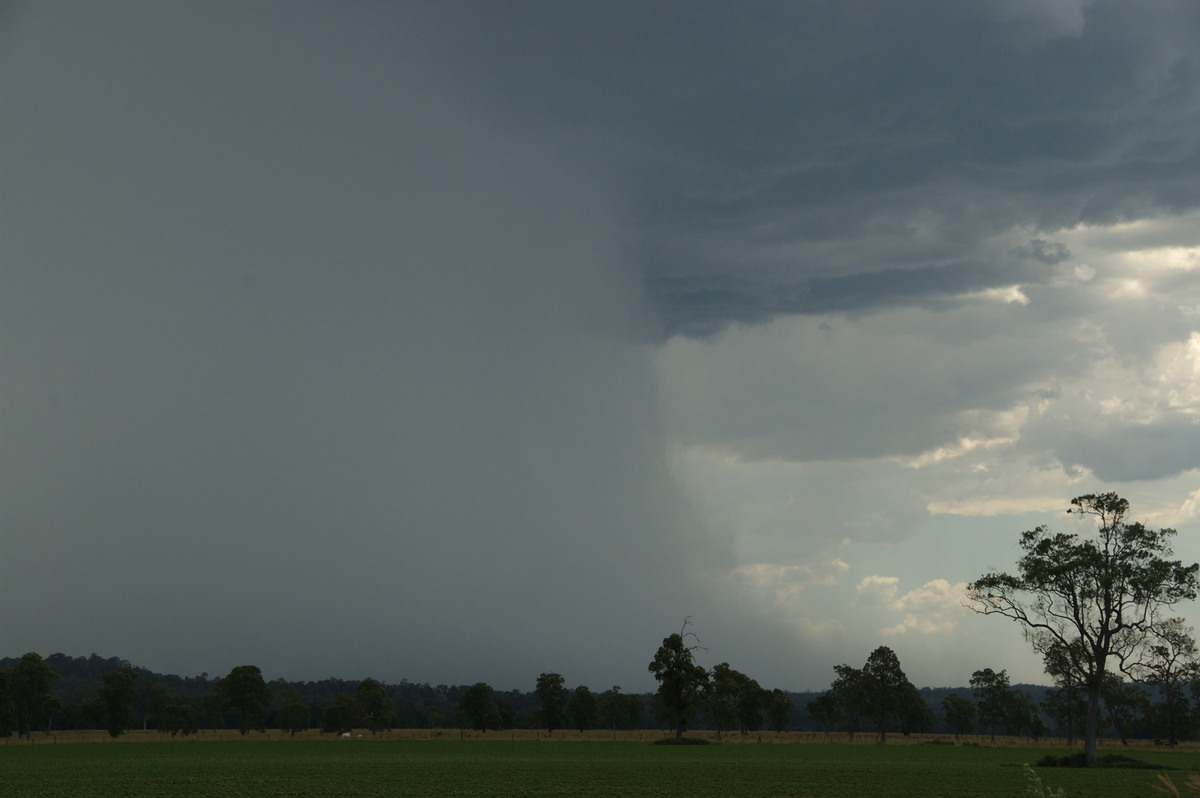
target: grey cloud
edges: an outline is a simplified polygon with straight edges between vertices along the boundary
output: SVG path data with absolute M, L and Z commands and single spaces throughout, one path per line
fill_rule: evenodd
M 1061 243 L 1036 238 L 1030 240 L 1027 244 L 1015 250 L 1014 254 L 1039 261 L 1048 265 L 1053 265 L 1068 260 L 1071 256 L 1069 249 Z
M 831 270 L 848 292 L 820 306 L 856 308 L 909 303 L 924 296 L 918 281 L 946 263 L 965 263 L 964 283 L 985 237 L 1018 225 L 1050 232 L 1081 223 L 1103 224 L 1196 208 L 1200 61 L 1192 44 L 1200 30 L 1200 12 L 1190 3 L 1163 3 L 1145 9 L 1109 2 L 1058 5 L 931 2 L 896 4 L 759 3 L 735 8 L 723 4 L 579 5 L 500 15 L 501 33 L 481 37 L 504 73 L 538 88 L 522 100 L 551 123 L 607 131 L 648 174 L 637 256 L 668 333 L 707 334 L 729 322 L 756 321 L 779 314 L 810 312 L 795 287 Z M 934 242 L 939 251 L 906 274 L 919 285 L 893 281 L 894 295 L 860 292 L 859 273 L 888 271 L 888 245 L 908 248 L 922 211 L 943 217 Z M 780 240 L 801 248 L 824 243 L 825 260 L 798 259 L 777 252 Z M 1060 258 L 1066 253 L 1045 250 L 1041 257 Z
M 1192 419 L 1182 414 L 1174 414 L 1150 424 L 1105 424 L 1101 418 L 1082 430 L 1078 425 L 1071 425 L 1069 435 L 1056 434 L 1052 429 L 1031 433 L 1037 443 L 1047 445 L 1068 472 L 1080 466 L 1090 470 L 1098 479 L 1112 483 L 1145 481 L 1169 478 L 1200 467 L 1200 426 Z
M 848 320 L 816 316 L 738 332 L 712 341 L 673 341 L 665 347 L 660 367 L 663 400 L 673 409 L 667 421 L 673 437 L 683 443 L 724 447 L 749 460 L 782 460 L 787 462 L 844 461 L 892 456 L 915 456 L 957 440 L 970 429 L 957 416 L 964 411 L 1005 411 L 1024 400 L 1029 385 L 1050 376 L 1068 379 L 1086 369 L 1086 363 L 1069 358 L 1074 344 L 1023 307 L 982 304 L 942 311 L 914 310 Z
M 957 295 L 1043 278 L 1036 269 L 1023 268 L 1018 264 L 952 263 L 921 268 L 868 270 L 839 276 L 819 277 L 793 282 L 754 280 L 751 276 L 733 273 L 667 277 L 648 281 L 646 288 L 650 300 L 659 308 L 667 328 L 683 334 L 702 336 L 714 334 L 730 323 L 750 324 L 763 323 L 778 315 L 845 313 L 858 313 L 899 304 L 938 309 L 958 304 Z

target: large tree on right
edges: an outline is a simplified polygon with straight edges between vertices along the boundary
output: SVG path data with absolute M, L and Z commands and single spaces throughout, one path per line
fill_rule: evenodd
M 1101 688 L 1110 660 L 1123 672 L 1146 660 L 1169 624 L 1165 613 L 1176 604 L 1196 598 L 1198 564 L 1185 565 L 1172 558 L 1170 539 L 1177 533 L 1172 528 L 1155 530 L 1126 520 L 1129 502 L 1114 493 L 1084 495 L 1072 500 L 1068 513 L 1093 517 L 1098 528 L 1093 536 L 1050 532 L 1044 525 L 1022 534 L 1019 544 L 1022 551 L 1015 573 L 990 572 L 968 586 L 971 608 L 979 614 L 1004 616 L 1020 623 L 1031 646 L 1057 669 L 1070 669 L 1086 689 L 1087 705 L 1084 732 L 1085 759 L 1095 765 Z

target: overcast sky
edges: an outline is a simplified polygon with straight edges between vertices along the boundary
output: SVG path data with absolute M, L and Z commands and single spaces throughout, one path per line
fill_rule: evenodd
M 724 660 L 770 687 L 823 689 L 839 663 L 861 665 L 876 646 L 891 645 L 917 685 L 964 685 L 976 668 L 1008 669 L 1015 681 L 1048 681 L 1012 623 L 962 609 L 963 584 L 1015 561 L 1019 534 L 1040 524 L 1083 531 L 1064 512 L 1072 496 L 1113 490 L 1131 500 L 1133 518 L 1180 529 L 1175 552 L 1189 563 L 1200 558 L 1200 4 L 1182 1 L 808 2 L 60 2 L 0 3 L 0 654 L 116 655 L 160 672 L 221 675 L 237 664 L 258 664 L 270 679 L 365 678 L 532 689 L 541 671 L 562 672 L 570 686 L 652 688 L 647 666 L 661 640 L 691 615 L 708 667 Z

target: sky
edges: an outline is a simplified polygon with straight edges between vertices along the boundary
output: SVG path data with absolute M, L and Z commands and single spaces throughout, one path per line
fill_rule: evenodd
M 270 679 L 370 678 L 531 690 L 540 672 L 561 672 L 570 687 L 653 689 L 647 666 L 660 642 L 690 619 L 701 665 L 727 662 L 769 687 L 811 691 L 887 644 L 917 686 L 963 686 L 977 668 L 1007 669 L 1014 682 L 1049 682 L 1014 624 L 964 609 L 964 585 L 988 571 L 1013 567 L 1020 533 L 1040 525 L 1087 533 L 1065 510 L 1074 496 L 1113 490 L 1130 500 L 1133 519 L 1178 530 L 1176 556 L 1200 561 L 1200 24 L 1198 4 L 1093 0 L 630 2 L 9 2 L 0 3 L 0 652 L 119 656 L 157 672 L 216 676 L 253 663 Z

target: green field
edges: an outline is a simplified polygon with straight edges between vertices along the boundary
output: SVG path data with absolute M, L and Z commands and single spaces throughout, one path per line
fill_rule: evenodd
M 910 796 L 914 798 L 1026 796 L 1027 783 L 1021 765 L 1057 751 L 1045 748 L 928 745 L 768 744 L 729 744 L 681 747 L 653 746 L 645 742 L 576 742 L 512 740 L 249 740 L 31 744 L 0 746 L 0 795 L 6 796 L 325 796 L 755 796 Z M 1038 769 L 1047 788 L 1063 787 L 1070 798 L 1154 796 L 1158 773 L 1167 772 L 1181 786 L 1199 757 L 1195 752 L 1140 750 L 1136 757 L 1164 768 L 1160 771 Z

